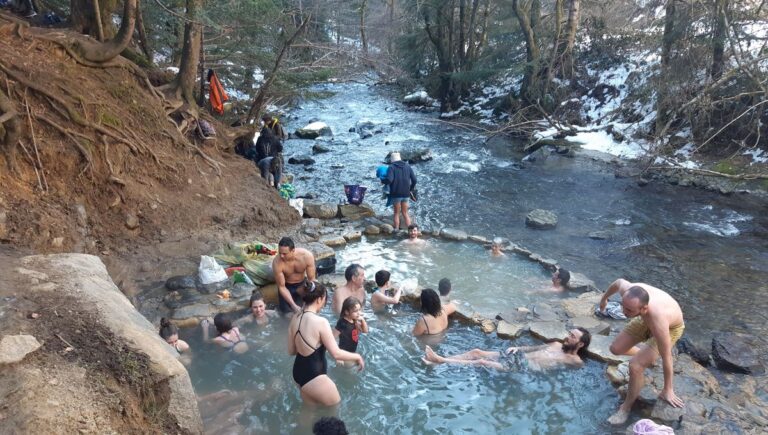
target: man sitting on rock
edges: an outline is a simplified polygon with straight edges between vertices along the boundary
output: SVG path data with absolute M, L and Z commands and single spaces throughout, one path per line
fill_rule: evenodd
M 352 296 L 358 299 L 362 305 L 361 309 L 365 306 L 366 296 L 366 292 L 364 288 L 365 278 L 365 269 L 359 264 L 353 263 L 346 268 L 345 273 L 346 283 L 342 286 L 338 287 L 334 292 L 332 303 L 332 307 L 333 311 L 337 316 L 340 315 L 343 303 L 348 297 Z
M 274 258 L 272 266 L 278 289 L 279 304 L 278 309 L 282 314 L 301 311 L 301 299 L 305 281 L 314 281 L 316 277 L 315 262 L 313 254 L 308 250 L 301 248 L 296 248 L 292 239 L 284 236 L 278 243 L 278 255 Z
M 504 351 L 492 351 L 477 349 L 458 355 L 443 357 L 435 353 L 428 345 L 425 349 L 425 357 L 421 359 L 428 365 L 443 364 L 442 363 L 481 366 L 506 371 L 527 369 L 538 371 L 568 367 L 580 367 L 584 364 L 580 354 L 590 345 L 591 335 L 586 329 L 579 327 L 570 330 L 567 336 L 562 343 L 558 341 L 538 346 L 510 347 Z
M 644 283 L 631 283 L 623 279 L 619 279 L 610 285 L 600 301 L 600 312 L 604 311 L 609 297 L 618 292 L 622 297 L 623 314 L 632 319 L 611 344 L 610 351 L 616 355 L 628 355 L 633 356 L 629 363 L 629 386 L 625 400 L 617 412 L 608 419 L 609 423 L 617 425 L 625 423 L 628 418 L 630 411 L 644 384 L 644 370 L 652 366 L 661 355 L 664 378 L 664 387 L 659 397 L 675 407 L 683 407 L 683 401 L 675 395 L 673 388 L 673 366 L 672 349 L 683 333 L 684 329 L 683 315 L 680 306 L 668 293 Z
M 552 275 L 551 278 L 553 284 L 552 289 L 557 292 L 562 292 L 567 289 L 567 286 L 570 280 L 571 276 L 570 272 L 566 269 L 560 268 L 555 271 Z

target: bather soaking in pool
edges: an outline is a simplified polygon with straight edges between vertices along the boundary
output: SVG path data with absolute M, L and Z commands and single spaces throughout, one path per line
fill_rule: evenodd
M 238 327 L 234 326 L 229 316 L 220 312 L 213 318 L 213 323 L 219 335 L 210 340 L 209 333 L 210 319 L 204 319 L 201 323 L 203 334 L 203 340 L 207 342 L 211 342 L 238 354 L 244 353 L 248 351 L 248 345 L 240 332 Z
M 254 290 L 254 291 L 249 301 L 249 313 L 236 321 L 234 325 L 239 326 L 250 323 L 254 323 L 259 326 L 263 326 L 269 323 L 270 319 L 279 317 L 278 313 L 274 310 L 267 310 L 263 295 L 259 290 Z
M 583 363 L 580 353 L 584 351 L 590 345 L 591 335 L 585 328 L 575 328 L 569 331 L 568 335 L 562 343 L 555 342 L 538 346 L 518 347 L 510 347 L 504 351 L 492 351 L 477 349 L 461 354 L 445 357 L 438 355 L 427 345 L 425 349 L 425 357 L 421 359 L 426 365 L 444 364 L 442 363 L 481 366 L 504 371 L 529 369 L 534 370 L 546 370 L 567 367 L 581 367 Z
M 423 289 L 420 296 L 421 302 L 421 315 L 418 319 L 412 331 L 414 336 L 433 335 L 437 334 L 447 329 L 448 325 L 448 316 L 455 312 L 455 308 L 451 303 L 443 307 L 439 296 L 433 289 Z
M 293 367 L 293 379 L 299 386 L 302 398 L 306 403 L 331 406 L 339 403 L 341 399 L 335 383 L 327 375 L 327 361 L 325 355 L 326 348 L 337 361 L 349 361 L 357 363 L 361 371 L 364 367 L 364 362 L 361 355 L 340 349 L 333 334 L 329 321 L 318 314 L 326 304 L 327 298 L 326 288 L 320 283 L 308 282 L 303 297 L 304 307 L 300 314 L 294 315 L 289 326 L 288 341 L 288 354 L 296 356 Z

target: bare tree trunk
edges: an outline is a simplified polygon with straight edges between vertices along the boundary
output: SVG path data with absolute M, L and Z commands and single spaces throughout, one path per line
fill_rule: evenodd
M 726 15 L 729 4 L 729 0 L 715 0 L 713 15 L 714 15 L 714 25 L 712 39 L 712 63 L 710 73 L 711 78 L 714 82 L 721 77 L 723 72 L 725 60 L 725 48 L 727 32 L 726 19 Z
M 389 12 L 389 27 L 388 48 L 388 52 L 390 55 L 393 54 L 393 49 L 394 31 L 395 27 L 394 18 L 395 0 L 389 0 L 388 4 Z
M 311 14 L 304 19 L 296 30 L 291 36 L 283 45 L 267 78 L 264 83 L 260 88 L 252 104 L 246 119 L 246 123 L 249 123 L 258 116 L 263 107 L 269 88 L 275 79 L 281 63 L 284 56 L 295 40 L 302 32 L 309 22 L 311 18 Z
M 148 40 L 143 20 L 143 15 L 140 1 L 137 5 L 136 14 L 136 24 L 138 32 L 139 39 L 139 43 L 149 63 L 152 64 L 154 63 L 152 50 Z
M 562 63 L 564 76 L 570 79 L 573 75 L 573 69 L 574 59 L 573 52 L 575 45 L 575 40 L 580 17 L 580 0 L 571 0 L 571 3 L 569 11 L 568 20 L 566 27 L 567 33 L 567 42 L 563 56 Z
M 203 0 L 186 0 L 186 16 L 187 20 L 185 24 L 184 37 L 184 45 L 182 51 L 180 65 L 175 84 L 177 96 L 180 98 L 192 108 L 196 107 L 196 102 L 194 94 L 194 87 L 196 79 L 200 53 L 202 29 L 199 22 L 199 18 L 202 7 Z
M 523 0 L 513 0 L 513 5 L 517 18 L 526 41 L 526 58 L 527 62 L 521 88 L 521 97 L 526 101 L 532 104 L 537 103 L 541 95 L 539 89 L 540 61 L 541 55 L 536 32 L 540 19 L 540 4 L 539 0 L 530 0 L 530 3 Z
M 661 67 L 661 72 L 657 89 L 656 125 L 655 132 L 661 132 L 669 117 L 667 99 L 668 93 L 668 85 L 665 79 L 669 72 L 672 48 L 676 38 L 675 23 L 676 19 L 675 0 L 667 0 L 665 7 L 666 11 L 665 20 L 665 25 L 662 40 Z
M 138 0 L 124 0 L 124 6 L 123 15 L 120 28 L 116 36 L 108 42 L 102 43 L 78 42 L 76 48 L 80 55 L 86 60 L 91 62 L 100 63 L 106 62 L 118 56 L 128 45 L 132 38 L 136 19 L 136 8 Z
M 366 11 L 367 5 L 367 0 L 362 0 L 360 11 L 360 30 L 361 40 L 363 51 L 367 56 L 368 52 L 368 46 L 366 38 L 365 25 L 366 27 L 365 18 Z
M 99 0 L 92 0 L 93 4 L 94 21 L 96 25 L 97 31 L 97 38 L 100 42 L 104 42 L 105 38 L 104 34 L 103 25 L 99 4 Z
M 119 4 L 119 0 L 70 0 L 70 22 L 72 29 L 78 32 L 89 35 L 102 41 L 113 37 L 116 32 L 115 27 L 110 20 L 104 21 L 100 17 L 111 17 L 116 10 Z

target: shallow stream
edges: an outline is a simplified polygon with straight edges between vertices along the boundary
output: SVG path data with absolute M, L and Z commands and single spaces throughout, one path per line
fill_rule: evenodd
M 670 292 L 682 304 L 688 328 L 685 333 L 707 346 L 713 330 L 743 331 L 766 337 L 768 328 L 768 201 L 746 194 L 722 195 L 697 189 L 653 183 L 641 188 L 631 179 L 615 179 L 613 166 L 582 151 L 574 158 L 553 155 L 518 168 L 521 156 L 499 141 L 487 144 L 484 137 L 438 120 L 435 115 L 408 111 L 385 90 L 361 84 L 327 84 L 317 88 L 333 94 L 330 98 L 306 102 L 285 121 L 290 132 L 315 119 L 328 123 L 335 135 L 326 145 L 333 151 L 313 156 L 317 163 L 306 169 L 300 165 L 287 165 L 287 170 L 297 175 L 298 193 L 313 192 L 323 200 L 338 201 L 343 198 L 343 185 L 357 183 L 369 186 L 367 201 L 382 213 L 386 212 L 374 172 L 389 150 L 430 148 L 435 160 L 412 165 L 417 175 L 420 200 L 411 207 L 417 223 L 426 228 L 452 227 L 488 237 L 502 236 L 546 257 L 557 259 L 562 267 L 587 274 L 603 290 L 617 277 L 650 283 Z M 556 230 L 540 231 L 525 228 L 525 214 L 536 208 L 553 210 L 560 218 Z M 371 120 L 384 131 L 365 140 L 349 129 L 362 119 Z M 310 154 L 314 140 L 288 140 L 285 155 Z M 605 240 L 590 239 L 589 234 L 601 230 Z M 486 288 L 488 294 L 503 294 L 505 288 Z

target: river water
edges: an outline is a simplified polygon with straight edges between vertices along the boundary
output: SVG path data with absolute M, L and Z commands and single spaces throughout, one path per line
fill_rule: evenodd
M 306 171 L 302 165 L 287 165 L 287 170 L 295 174 L 298 193 L 313 192 L 322 199 L 336 202 L 343 198 L 343 185 L 357 183 L 369 186 L 368 201 L 380 212 L 387 213 L 374 172 L 389 150 L 431 148 L 433 161 L 412 165 L 418 177 L 419 201 L 411 207 L 415 220 L 424 228 L 453 227 L 488 237 L 502 236 L 548 258 L 557 259 L 562 267 L 584 273 L 604 289 L 617 277 L 646 282 L 670 292 L 683 306 L 689 337 L 707 346 L 713 330 L 744 331 L 763 337 L 768 329 L 768 201 L 746 194 L 722 195 L 696 189 L 653 183 L 641 188 L 631 179 L 615 179 L 613 167 L 583 152 L 575 158 L 553 155 L 519 167 L 521 156 L 504 144 L 488 145 L 484 136 L 441 122 L 435 115 L 408 111 L 385 90 L 363 84 L 347 83 L 321 85 L 316 90 L 333 94 L 328 98 L 305 102 L 284 121 L 290 132 L 314 119 L 327 123 L 334 132 L 334 140 L 323 142 L 333 151 L 313 156 L 317 163 Z M 525 228 L 525 214 L 536 208 L 553 210 L 560 220 L 555 230 L 541 231 Z M 362 119 L 373 120 L 384 132 L 363 140 L 349 129 Z M 285 155 L 311 154 L 312 140 L 288 140 Z M 587 235 L 598 230 L 608 232 L 607 240 L 593 240 Z

